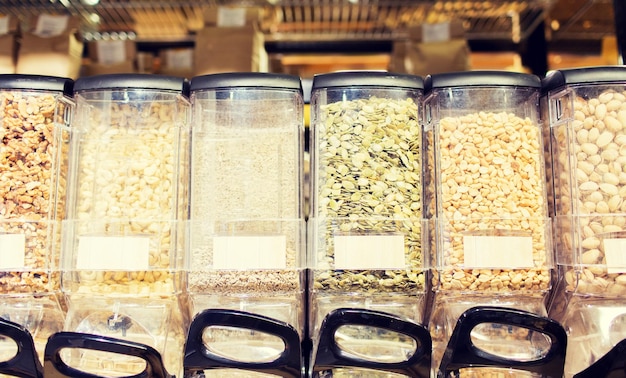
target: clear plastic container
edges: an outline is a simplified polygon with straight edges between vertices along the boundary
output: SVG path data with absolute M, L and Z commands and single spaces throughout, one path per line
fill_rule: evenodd
M 190 212 L 188 248 L 187 290 L 189 294 L 191 316 L 196 315 L 206 309 L 231 309 L 264 316 L 284 322 L 294 327 L 303 338 L 305 326 L 305 225 L 303 211 L 303 95 L 300 78 L 290 75 L 263 73 L 222 73 L 195 77 L 191 81 L 192 125 Z M 237 338 L 236 349 L 243 343 L 262 354 L 274 347 L 252 330 L 246 338 Z M 232 343 L 231 331 L 224 330 L 224 337 Z
M 548 210 L 544 147 L 540 119 L 539 99 L 541 87 L 541 80 L 534 75 L 506 72 L 473 71 L 430 75 L 425 80 L 425 115 L 424 130 L 426 145 L 427 172 L 432 172 L 434 177 L 426 188 L 427 217 L 435 224 L 431 250 L 432 254 L 434 303 L 430 323 L 435 353 L 432 363 L 437 364 L 449 336 L 449 332 L 442 332 L 460 312 L 452 306 L 470 299 L 477 305 L 489 306 L 506 302 L 508 307 L 532 310 L 539 315 L 546 314 L 546 304 L 551 292 L 555 270 L 552 246 L 551 221 Z
M 313 80 L 311 99 L 311 207 L 309 222 L 309 296 L 310 334 L 315 345 L 321 323 L 327 314 L 338 308 L 359 308 L 379 311 L 420 323 L 424 320 L 426 282 L 423 256 L 427 231 L 423 222 L 422 173 L 422 151 L 420 119 L 420 106 L 423 90 L 423 79 L 417 76 L 371 71 L 353 71 L 316 75 Z
M 183 254 L 181 229 L 187 216 L 189 127 L 190 105 L 184 93 L 187 82 L 182 79 L 157 75 L 124 74 L 95 76 L 78 79 L 74 87 L 76 106 L 73 129 L 71 168 L 68 192 L 69 203 L 68 220 L 64 225 L 63 266 L 63 289 L 66 293 L 157 296 L 178 293 L 181 289 L 180 276 Z
M 626 172 L 623 168 L 626 161 L 626 68 L 618 66 L 600 66 L 554 71 L 543 80 L 550 126 L 555 207 L 555 244 L 561 281 L 550 314 L 565 325 L 573 342 L 569 342 L 566 376 L 571 376 L 586 368 L 623 338 L 623 332 L 614 332 L 624 313 L 626 288 L 626 260 L 624 250 L 626 243 Z
M 566 292 L 605 297 L 622 297 L 626 292 L 626 256 L 622 251 L 626 241 L 626 204 L 623 200 L 626 195 L 626 173 L 623 169 L 626 147 L 626 71 L 625 67 L 612 66 L 556 71 L 547 77 L 544 84 L 548 98 L 553 156 L 557 246 L 559 264 L 565 266 Z
M 182 369 L 182 348 L 184 344 L 184 315 L 187 311 L 181 298 L 184 249 L 184 228 L 187 215 L 190 104 L 188 100 L 188 82 L 179 78 L 157 75 L 124 74 L 85 77 L 77 80 L 74 87 L 76 110 L 72 125 L 71 166 L 68 183 L 68 219 L 63 223 L 62 289 L 69 303 L 64 331 L 100 334 L 122 338 L 151 346 L 163 355 L 168 371 L 177 372 Z M 109 366 L 106 358 L 90 356 L 85 362 Z M 134 371 L 131 363 L 126 371 L 122 363 L 118 368 L 121 373 Z
M 43 358 L 43 346 L 49 335 L 62 329 L 64 314 L 58 297 L 60 293 L 59 256 L 61 221 L 65 215 L 65 204 L 71 117 L 74 106 L 71 98 L 73 81 L 67 78 L 31 75 L 0 75 L 0 132 L 2 136 L 0 167 L 0 248 L 2 255 L 0 262 L 0 315 L 7 320 L 21 324 L 32 334 L 41 358 Z

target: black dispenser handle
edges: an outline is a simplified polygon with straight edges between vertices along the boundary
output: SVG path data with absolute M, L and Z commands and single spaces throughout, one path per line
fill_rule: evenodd
M 0 373 L 7 375 L 24 378 L 43 378 L 43 368 L 38 357 L 32 336 L 28 330 L 20 324 L 1 318 L 0 319 L 0 335 L 5 336 L 13 340 L 17 346 L 17 352 L 15 356 L 6 361 L 0 362 Z
M 296 329 L 287 323 L 257 314 L 242 311 L 223 309 L 207 309 L 195 316 L 190 326 L 185 347 L 184 364 L 184 377 L 201 376 L 200 371 L 214 369 L 226 369 L 230 368 L 272 374 L 286 378 L 302 377 L 304 372 L 302 350 L 300 337 Z M 237 361 L 215 353 L 205 346 L 201 336 L 208 327 L 231 327 L 245 330 L 256 331 L 279 337 L 284 342 L 284 349 L 273 361 L 265 362 Z
M 626 377 L 626 338 L 618 343 L 607 353 L 584 370 L 574 375 L 574 378 L 621 378 Z
M 521 310 L 501 307 L 479 306 L 467 310 L 459 318 L 445 351 L 437 374 L 438 378 L 448 377 L 452 372 L 456 372 L 460 369 L 472 367 L 487 368 L 507 368 L 534 373 L 546 378 L 563 378 L 567 344 L 567 337 L 566 332 L 562 326 L 554 320 Z M 549 350 L 541 357 L 534 360 L 521 361 L 491 354 L 475 346 L 472 341 L 470 334 L 478 324 L 492 323 L 519 327 L 544 334 L 549 337 L 551 344 Z
M 144 360 L 146 364 L 145 369 L 141 372 L 125 378 L 176 378 L 166 371 L 160 353 L 150 346 L 125 340 L 103 336 L 91 334 L 72 332 L 59 332 L 54 334 L 49 338 L 45 348 L 44 363 L 44 374 L 46 378 L 103 378 L 105 377 L 82 371 L 68 365 L 61 359 L 60 352 L 64 349 L 84 349 L 114 353 L 127 356 L 132 356 L 140 358 Z
M 415 378 L 430 377 L 432 346 L 432 341 L 429 331 L 421 325 L 384 312 L 362 309 L 341 308 L 332 311 L 325 318 L 321 325 L 319 339 L 314 364 L 312 368 L 314 373 L 318 373 L 336 368 L 352 367 L 375 370 L 405 375 Z M 335 333 L 341 326 L 356 325 L 382 329 L 402 334 L 411 338 L 416 342 L 416 351 L 404 361 L 386 363 L 364 359 L 353 355 L 341 348 L 336 342 Z

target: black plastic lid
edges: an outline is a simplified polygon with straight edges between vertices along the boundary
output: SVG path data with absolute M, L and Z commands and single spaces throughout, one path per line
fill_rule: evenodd
M 179 77 L 151 74 L 106 74 L 102 75 L 96 75 L 77 79 L 74 85 L 74 93 L 85 91 L 100 90 L 129 89 L 141 89 L 156 90 L 177 91 L 184 95 L 188 95 L 188 88 L 189 84 L 188 80 Z
M 595 67 L 589 67 L 570 69 L 552 71 L 543 79 L 543 87 L 544 91 L 552 91 L 568 85 L 579 84 L 594 84 L 618 82 L 621 83 L 626 83 L 626 66 L 597 66 Z
M 541 88 L 541 81 L 539 77 L 535 75 L 522 73 L 503 71 L 493 71 L 486 70 L 482 71 L 471 71 L 455 72 L 435 74 L 428 75 L 425 80 L 425 91 L 430 92 L 431 90 L 455 87 L 470 87 L 491 86 L 518 87 Z
M 377 87 L 400 88 L 424 90 L 424 81 L 422 77 L 414 75 L 399 74 L 381 71 L 345 71 L 314 75 L 313 79 L 312 92 L 324 88 L 330 88 L 353 87 L 357 88 L 364 87 Z
M 9 90 L 39 90 L 63 92 L 66 96 L 71 96 L 73 90 L 74 82 L 72 79 L 61 77 L 37 75 L 17 74 L 4 74 L 0 76 L 0 90 L 8 89 Z
M 292 75 L 271 73 L 255 72 L 233 72 L 229 73 L 219 73 L 193 77 L 191 81 L 190 92 L 206 90 L 212 90 L 236 88 L 282 89 L 299 91 L 302 94 L 302 86 L 300 78 Z

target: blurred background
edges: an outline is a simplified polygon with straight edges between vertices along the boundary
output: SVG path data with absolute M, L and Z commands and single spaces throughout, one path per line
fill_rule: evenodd
M 626 24 L 615 21 L 624 19 L 624 2 L 616 0 L 473 0 L 448 1 L 430 0 L 243 0 L 239 1 L 193 0 L 1 0 L 0 5 L 0 53 L 3 57 L 2 71 L 16 70 L 20 73 L 46 73 L 54 68 L 41 64 L 41 55 L 45 53 L 49 64 L 50 52 L 58 55 L 59 65 L 55 71 L 69 67 L 66 76 L 75 77 L 104 73 L 131 72 L 161 73 L 187 77 L 225 71 L 263 71 L 289 73 L 307 79 L 317 73 L 355 69 L 376 69 L 424 75 L 441 71 L 477 69 L 500 69 L 529 72 L 542 75 L 551 69 L 620 63 Z

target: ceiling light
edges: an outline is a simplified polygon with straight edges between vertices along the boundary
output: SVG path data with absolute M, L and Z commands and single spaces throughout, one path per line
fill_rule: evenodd
M 99 15 L 95 13 L 91 13 L 90 15 L 89 13 L 89 20 L 94 24 L 96 24 L 100 23 L 100 17 Z
M 556 31 L 560 29 L 560 24 L 558 20 L 552 20 L 550 24 L 552 30 Z
M 90 6 L 94 6 L 98 4 L 100 0 L 80 0 L 80 2 L 84 5 Z

